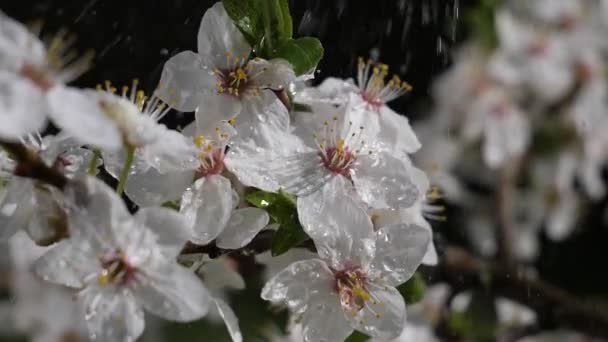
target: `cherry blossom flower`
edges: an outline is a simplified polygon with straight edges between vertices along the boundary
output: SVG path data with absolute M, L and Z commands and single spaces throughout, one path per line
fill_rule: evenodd
M 65 110 L 70 109 L 81 111 L 73 125 L 86 124 L 87 118 L 86 112 L 88 108 L 84 107 L 75 108 L 78 104 L 79 91 L 68 88 L 64 85 L 77 78 L 89 68 L 92 60 L 92 54 L 86 54 L 79 58 L 74 58 L 74 51 L 71 49 L 75 39 L 64 31 L 60 31 L 46 46 L 32 33 L 24 26 L 0 12 L 0 137 L 16 141 L 24 135 L 36 132 L 45 126 L 47 114 L 63 123 L 62 117 Z M 68 99 L 65 95 L 72 95 Z
M 44 280 L 79 289 L 77 296 L 78 301 L 85 311 L 85 319 L 92 339 L 119 341 L 134 341 L 143 331 L 145 323 L 142 307 L 156 315 L 175 321 L 186 322 L 196 320 L 205 315 L 210 303 L 209 294 L 203 284 L 192 272 L 176 263 L 176 258 L 188 237 L 187 225 L 180 213 L 164 208 L 141 209 L 135 216 L 131 216 L 121 199 L 106 185 L 93 178 L 88 178 L 83 182 L 69 185 L 80 208 L 69 215 L 70 223 L 78 231 L 70 239 L 60 242 L 38 260 L 34 269 Z
M 9 178 L 5 194 L 0 200 L 0 225 L 2 229 L 0 233 L 0 238 L 5 239 L 10 237 L 19 230 L 24 230 L 39 244 L 46 245 L 64 237 L 69 233 L 66 218 L 65 200 L 60 191 L 46 184 L 27 178 L 13 176 Z M 78 144 L 68 136 L 61 134 L 57 136 L 47 136 L 43 138 L 38 135 L 31 135 L 22 141 L 33 151 L 39 154 L 47 164 L 63 171 L 69 179 L 85 173 L 88 164 L 92 155 L 91 151 L 80 148 Z
M 315 119 L 300 128 L 300 134 L 305 145 L 292 148 L 293 152 L 276 157 L 267 171 L 285 191 L 301 196 L 312 194 L 320 189 L 333 178 L 342 178 L 353 184 L 358 194 L 364 202 L 375 208 L 399 208 L 411 206 L 420 195 L 409 174 L 410 162 L 407 156 L 382 147 L 382 143 L 373 140 L 367 141 L 366 126 L 360 125 L 362 112 L 351 110 L 350 102 L 336 109 L 332 113 L 315 113 Z M 254 185 L 270 192 L 277 189 L 266 189 L 261 186 Z M 322 127 L 319 131 L 314 132 L 318 126 Z M 284 144 L 291 144 L 288 140 Z
M 242 112 L 252 114 L 258 112 L 257 107 L 263 109 L 277 99 L 271 90 L 281 90 L 296 78 L 290 65 L 282 59 L 273 59 L 269 61 L 259 58 L 250 59 L 252 48 L 243 35 L 229 17 L 224 8 L 222 3 L 218 2 L 207 11 L 202 19 L 198 35 L 198 52 L 184 51 L 174 56 L 165 64 L 159 85 L 158 96 L 178 110 L 183 111 L 194 111 L 197 107 L 205 113 L 205 119 L 212 123 L 238 116 Z
M 295 262 L 273 277 L 262 289 L 262 298 L 274 302 L 284 302 L 294 314 L 301 317 L 304 341 L 342 341 L 355 329 L 372 336 L 387 339 L 394 338 L 401 333 L 405 320 L 405 302 L 395 287 L 408 279 L 420 264 L 430 239 L 429 232 L 422 228 L 400 224 L 388 226 L 374 232 L 372 224 L 364 208 L 345 189 L 341 179 L 336 178 L 324 189 L 298 202 L 298 215 L 305 230 L 315 243 L 320 258 Z

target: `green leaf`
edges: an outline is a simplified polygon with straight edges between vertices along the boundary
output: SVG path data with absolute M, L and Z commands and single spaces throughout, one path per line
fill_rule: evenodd
M 261 191 L 256 191 L 246 195 L 245 199 L 254 206 L 265 209 L 274 222 L 278 223 L 279 227 L 273 239 L 271 246 L 271 252 L 272 256 L 277 256 L 302 243 L 308 239 L 307 235 L 303 230 L 299 222 L 297 213 L 296 202 L 294 197 L 284 192 L 272 193 Z
M 347 342 L 364 342 L 369 340 L 369 337 L 361 332 L 355 331 L 344 341 Z
M 286 42 L 278 49 L 275 56 L 287 60 L 293 67 L 296 75 L 302 75 L 314 69 L 323 56 L 324 50 L 321 43 L 317 38 L 311 37 L 301 37 L 303 38 L 293 39 Z
M 262 13 L 258 3 L 259 0 L 223 0 L 224 7 L 228 15 L 243 34 L 250 45 L 255 46 L 259 44 L 264 34 L 264 30 L 262 20 Z
M 417 271 L 408 281 L 404 283 L 397 287 L 398 291 L 400 292 L 404 299 L 407 304 L 414 304 L 418 302 L 423 298 L 426 288 L 426 284 L 424 280 L 420 274 Z
M 287 0 L 255 0 L 257 4 L 257 8 L 260 8 L 263 28 L 264 32 L 260 57 L 269 59 L 274 57 L 278 48 L 292 38 L 292 21 Z

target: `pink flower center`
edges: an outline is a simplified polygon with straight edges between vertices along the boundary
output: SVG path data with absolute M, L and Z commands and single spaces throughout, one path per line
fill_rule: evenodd
M 225 166 L 224 161 L 225 155 L 224 148 L 218 148 L 208 153 L 201 153 L 200 157 L 200 164 L 197 170 L 197 174 L 199 177 L 203 177 L 211 175 L 215 175 L 219 174 L 223 172 Z
M 402 80 L 395 74 L 390 80 L 386 81 L 388 74 L 388 66 L 384 64 L 375 63 L 369 59 L 366 63 L 362 58 L 359 58 L 357 80 L 362 99 L 371 107 L 378 109 L 387 103 L 401 96 L 412 89 L 410 85 Z
M 326 147 L 324 152 L 319 153 L 324 166 L 330 171 L 335 174 L 340 174 L 346 177 L 350 177 L 350 171 L 353 165 L 356 160 L 356 155 L 346 146 L 344 146 L 343 140 L 340 140 L 336 147 Z
M 113 284 L 119 286 L 127 286 L 135 279 L 137 272 L 137 268 L 131 264 L 126 255 L 122 251 L 116 250 L 103 255 L 100 259 L 102 270 L 97 278 L 99 285 Z
M 352 267 L 334 273 L 334 289 L 339 295 L 342 307 L 350 313 L 355 314 L 361 310 L 365 305 L 366 302 L 373 299 L 368 290 L 367 276 L 360 267 Z
M 46 92 L 52 88 L 54 84 L 48 75 L 45 71 L 31 64 L 24 64 L 20 71 L 21 76 L 28 79 L 41 90 Z

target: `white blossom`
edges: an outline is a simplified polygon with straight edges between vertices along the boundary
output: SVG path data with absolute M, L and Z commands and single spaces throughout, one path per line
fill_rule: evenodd
M 315 243 L 320 258 L 295 262 L 273 277 L 262 290 L 262 297 L 267 300 L 285 303 L 293 313 L 301 317 L 304 341 L 342 341 L 355 329 L 375 337 L 393 338 L 401 334 L 405 319 L 405 302 L 395 287 L 408 279 L 420 264 L 430 238 L 427 230 L 414 226 L 407 227 L 399 224 L 386 227 L 374 232 L 372 224 L 364 208 L 345 191 L 341 179 L 334 179 L 324 190 L 298 200 L 298 215 L 305 230 Z
M 131 216 L 120 198 L 104 184 L 91 178 L 85 181 L 86 185 L 83 189 L 74 185 L 75 197 L 87 193 L 80 201 L 81 208 L 69 215 L 70 225 L 74 227 L 76 233 L 69 239 L 59 243 L 37 261 L 35 271 L 47 281 L 79 289 L 77 298 L 85 313 L 85 319 L 92 339 L 120 341 L 133 341 L 143 332 L 144 326 L 143 308 L 166 319 L 185 322 L 198 319 L 207 313 L 210 302 L 209 294 L 201 281 L 189 270 L 177 264 L 175 259 L 188 237 L 187 225 L 182 216 L 170 209 L 160 208 L 141 209 L 135 216 Z

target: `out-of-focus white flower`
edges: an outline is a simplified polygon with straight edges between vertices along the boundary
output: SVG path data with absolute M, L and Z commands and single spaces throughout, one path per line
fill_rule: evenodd
M 77 100 L 81 94 L 76 90 L 65 87 L 66 83 L 78 77 L 88 69 L 92 60 L 92 54 L 86 54 L 79 58 L 74 58 L 72 47 L 75 38 L 63 31 L 59 32 L 46 47 L 39 39 L 24 26 L 0 12 L 0 138 L 18 141 L 20 137 L 42 129 L 46 123 L 47 114 L 53 119 L 61 118 L 65 110 L 81 111 L 80 115 L 72 125 L 87 124 L 87 108 L 75 108 L 81 103 Z
M 26 230 L 30 237 L 40 244 L 45 245 L 51 243 L 68 234 L 68 228 L 63 195 L 55 188 L 32 179 L 13 176 L 7 179 L 8 183 L 6 187 L 4 196 L 0 198 L 0 239 L 5 239 L 10 237 L 19 230 Z M 66 176 L 70 178 L 84 174 L 87 166 L 92 155 L 91 151 L 80 148 L 78 144 L 68 136 L 61 134 L 57 136 L 47 136 L 43 138 L 38 135 L 31 135 L 23 139 L 23 143 L 38 154 L 48 166 L 52 166 L 63 171 Z
M 483 159 L 488 166 L 492 168 L 498 167 L 512 159 L 521 156 L 529 144 L 530 138 L 530 125 L 528 120 L 515 104 L 511 102 L 504 90 L 490 86 L 481 92 L 471 105 L 470 111 L 465 120 L 462 134 L 465 139 L 471 141 L 483 136 L 482 151 Z
M 266 60 L 259 58 L 249 59 L 252 49 L 243 35 L 226 13 L 222 3 L 218 2 L 206 12 L 202 19 L 198 36 L 198 52 L 184 51 L 174 56 L 165 64 L 157 92 L 158 96 L 173 107 L 181 111 L 194 111 L 197 107 L 204 112 L 207 122 L 212 124 L 221 120 L 227 120 L 242 113 L 255 114 L 277 99 L 271 91 L 282 89 L 295 79 L 294 71 L 288 63 L 281 59 Z
M 72 185 L 76 197 L 84 195 L 77 204 L 81 206 L 69 215 L 70 225 L 76 230 L 72 237 L 57 244 L 36 262 L 35 270 L 44 280 L 80 289 L 77 297 L 84 310 L 91 338 L 106 341 L 134 341 L 144 330 L 144 320 L 142 308 L 169 320 L 187 322 L 201 318 L 207 312 L 210 302 L 209 294 L 201 281 L 189 270 L 177 264 L 176 258 L 189 235 L 185 221 L 179 213 L 166 208 L 148 208 L 140 210 L 135 216 L 131 216 L 121 199 L 106 185 L 93 178 L 89 178 L 83 183 Z
M 286 156 L 280 156 L 273 160 L 267 172 L 286 191 L 301 196 L 309 195 L 317 191 L 334 178 L 345 179 L 344 184 L 352 183 L 361 199 L 373 208 L 402 208 L 411 206 L 419 196 L 418 190 L 410 175 L 411 162 L 408 157 L 390 150 L 381 148 L 381 143 L 374 140 L 366 141 L 366 127 L 360 124 L 362 121 L 361 112 L 352 110 L 350 102 L 335 110 L 339 113 L 314 113 L 314 120 L 301 127 L 302 139 L 309 145 L 302 145 Z M 272 191 L 277 189 L 266 189 Z
M 298 200 L 298 214 L 305 231 L 314 241 L 321 259 L 314 259 L 295 262 L 272 278 L 262 290 L 262 298 L 274 302 L 284 302 L 294 314 L 301 317 L 304 341 L 342 341 L 355 329 L 375 337 L 388 339 L 397 337 L 402 331 L 405 320 L 405 302 L 395 287 L 409 279 L 421 262 L 430 239 L 430 233 L 423 228 L 401 224 L 388 226 L 374 232 L 372 224 L 364 208 L 344 189 L 343 180 L 335 178 L 323 190 Z
M 86 327 L 79 311 L 73 300 L 72 295 L 66 288 L 46 283 L 41 280 L 32 272 L 31 267 L 35 260 L 49 249 L 37 246 L 27 237 L 23 233 L 18 233 L 9 240 L 9 245 L 12 268 L 11 277 L 11 290 L 13 297 L 14 307 L 12 311 L 12 319 L 18 331 L 31 337 L 34 342 L 61 342 L 71 338 L 84 339 L 86 335 Z

